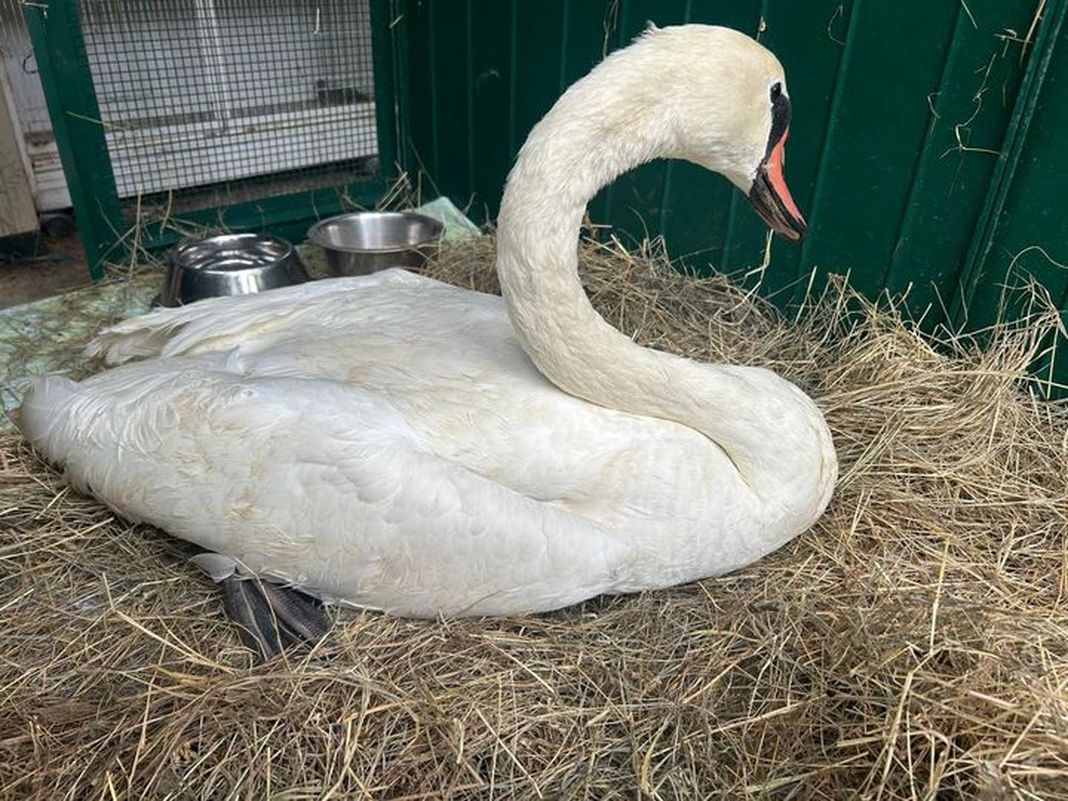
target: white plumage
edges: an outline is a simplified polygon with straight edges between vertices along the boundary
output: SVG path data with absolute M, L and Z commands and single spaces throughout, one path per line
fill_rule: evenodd
M 558 608 L 598 594 L 667 586 L 738 568 L 773 550 L 812 524 L 827 504 L 837 471 L 830 435 L 818 409 L 801 391 L 764 369 L 697 363 L 638 347 L 603 322 L 587 303 L 575 273 L 575 240 L 585 201 L 618 172 L 657 155 L 685 157 L 713 167 L 747 189 L 762 159 L 771 123 L 765 96 L 768 83 L 783 79 L 775 58 L 746 37 L 722 29 L 687 26 L 653 31 L 605 62 L 565 95 L 532 134 L 509 181 L 500 219 L 498 266 L 507 302 L 397 270 L 156 311 L 106 330 L 89 348 L 113 365 L 142 357 L 78 383 L 54 376 L 38 379 L 21 409 L 21 427 L 40 452 L 64 466 L 70 481 L 120 512 L 234 559 L 248 572 L 289 583 L 325 599 L 415 616 L 520 613 Z M 634 104 L 649 83 L 692 106 L 705 92 L 706 120 L 667 115 L 659 101 Z M 669 74 L 680 63 L 701 63 L 704 74 L 674 88 Z M 759 87 L 761 114 L 749 108 L 751 84 Z

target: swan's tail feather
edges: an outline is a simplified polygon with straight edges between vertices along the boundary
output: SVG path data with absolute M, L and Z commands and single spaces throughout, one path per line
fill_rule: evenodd
M 23 434 L 36 450 L 51 461 L 58 461 L 62 453 L 62 443 L 67 438 L 66 429 L 69 424 L 69 409 L 79 393 L 79 384 L 60 375 L 39 376 L 34 379 L 18 413 L 18 424 Z
M 363 290 L 383 284 L 410 285 L 428 280 L 397 269 L 392 269 L 366 276 L 343 277 L 291 286 L 253 295 L 208 298 L 189 305 L 175 308 L 159 308 L 147 314 L 125 320 L 104 330 L 85 347 L 87 356 L 101 358 L 109 365 L 117 365 L 137 358 L 178 355 L 208 350 L 227 350 L 242 343 L 249 335 L 263 332 L 278 324 L 303 315 L 315 316 L 317 304 L 351 292 Z
M 236 344 L 248 330 L 265 327 L 271 321 L 297 313 L 303 307 L 289 299 L 283 306 L 267 294 L 259 296 L 210 298 L 188 306 L 157 309 L 147 314 L 124 320 L 100 332 L 84 349 L 89 358 L 101 358 L 109 367 L 140 358 L 179 355 L 207 345 L 210 350 L 213 344 L 223 342 Z
M 140 317 L 130 318 L 104 330 L 86 345 L 84 352 L 89 358 L 101 358 L 107 365 L 117 365 L 138 358 L 158 356 L 176 331 L 185 325 L 186 321 L 175 315 L 166 314 L 172 309 L 155 311 Z
M 144 315 L 125 320 L 104 330 L 85 347 L 85 354 L 92 358 L 102 358 L 107 365 L 114 366 L 137 358 L 154 357 L 168 357 L 208 350 L 226 350 L 240 344 L 253 332 L 263 332 L 279 321 L 288 320 L 308 312 L 311 307 L 307 301 L 294 300 L 288 290 L 275 290 L 261 295 L 209 298 L 187 306 L 172 308 L 161 308 Z M 283 298 L 272 297 L 273 293 L 283 294 Z M 303 289 L 300 285 L 289 289 Z

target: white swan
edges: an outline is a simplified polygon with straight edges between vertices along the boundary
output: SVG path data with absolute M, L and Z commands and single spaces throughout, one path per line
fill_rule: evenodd
M 149 356 L 77 383 L 55 375 L 37 380 L 21 408 L 21 429 L 44 456 L 65 466 L 69 481 L 132 520 L 145 521 L 238 562 L 243 571 L 335 601 L 411 616 L 502 615 L 556 609 L 600 594 L 658 588 L 730 571 L 765 556 L 813 524 L 827 504 L 838 472 L 831 436 L 819 409 L 793 385 L 762 368 L 703 364 L 637 346 L 595 314 L 576 274 L 576 241 L 585 204 L 598 188 L 633 166 L 657 157 L 685 158 L 724 175 L 744 192 L 773 228 L 796 240 L 805 228 L 782 179 L 782 151 L 790 115 L 782 67 L 760 44 L 729 29 L 690 25 L 650 30 L 569 89 L 531 133 L 510 176 L 500 212 L 497 264 L 505 299 L 463 290 L 400 270 L 313 283 L 254 296 L 208 300 L 127 320 L 102 333 L 88 349 L 113 364 Z

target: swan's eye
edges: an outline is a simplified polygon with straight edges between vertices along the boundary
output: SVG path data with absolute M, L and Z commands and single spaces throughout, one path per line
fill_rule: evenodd
M 780 82 L 776 82 L 770 89 L 770 98 L 773 103 L 778 100 L 782 93 L 782 86 Z

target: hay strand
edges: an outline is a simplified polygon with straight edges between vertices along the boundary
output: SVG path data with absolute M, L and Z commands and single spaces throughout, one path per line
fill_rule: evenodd
M 341 612 L 333 640 L 314 651 L 255 667 L 224 618 L 214 589 L 184 562 L 184 546 L 148 528 L 129 525 L 69 489 L 12 434 L 0 446 L 0 798 L 709 798 L 1068 798 L 1068 416 L 1065 406 L 1037 401 L 1020 386 L 1055 318 L 1039 308 L 1026 324 L 997 327 L 985 345 L 946 335 L 938 346 L 906 325 L 893 307 L 863 302 L 837 281 L 793 322 L 727 280 L 679 277 L 655 250 L 631 256 L 611 245 L 586 245 L 582 252 L 586 290 L 607 319 L 643 343 L 698 358 L 767 365 L 781 371 L 816 397 L 834 430 L 843 470 L 831 509 L 815 528 L 768 559 L 736 574 L 663 592 L 593 601 L 558 613 L 525 619 L 428 623 Z M 432 272 L 462 286 L 493 290 L 492 241 L 485 239 L 446 248 Z

